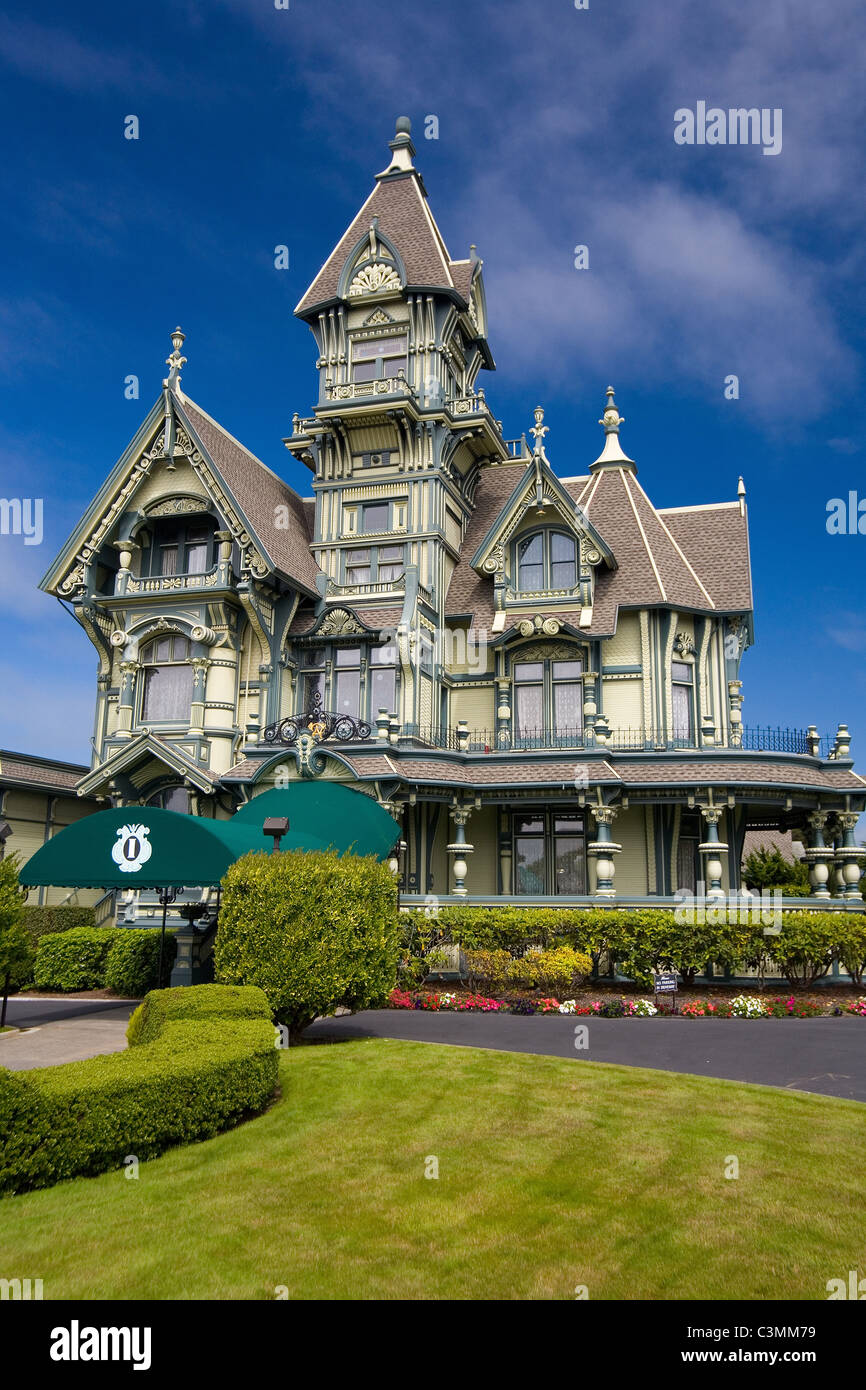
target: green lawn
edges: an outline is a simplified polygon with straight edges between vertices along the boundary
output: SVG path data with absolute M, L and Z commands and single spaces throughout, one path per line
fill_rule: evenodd
M 276 1285 L 287 1286 L 290 1298 L 574 1298 L 576 1285 L 587 1285 L 590 1298 L 825 1299 L 827 1279 L 866 1269 L 866 1106 L 713 1080 L 542 1057 L 379 1040 L 293 1049 L 282 1060 L 283 1097 L 266 1115 L 225 1135 L 142 1164 L 137 1182 L 115 1173 L 0 1202 L 3 1276 L 42 1277 L 46 1298 L 274 1298 Z M 438 1157 L 439 1180 L 425 1179 L 425 1158 Z M 739 1179 L 723 1176 L 729 1154 L 739 1159 Z

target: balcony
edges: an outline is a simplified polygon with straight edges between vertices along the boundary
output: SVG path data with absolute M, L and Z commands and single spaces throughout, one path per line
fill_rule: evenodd
M 195 592 L 206 589 L 226 588 L 231 586 L 231 563 L 221 561 L 204 573 L 185 573 L 139 578 L 124 570 L 118 572 L 115 588 L 115 595 L 142 596 Z
M 400 740 L 449 751 L 488 754 L 496 752 L 551 751 L 589 749 L 622 752 L 663 752 L 689 750 L 699 753 L 719 748 L 736 751 L 784 753 L 828 757 L 833 755 L 834 739 L 829 735 L 819 737 L 817 751 L 810 747 L 810 734 L 802 730 L 766 727 L 743 727 L 741 742 L 723 742 L 717 738 L 711 743 L 676 736 L 667 731 L 642 728 L 609 729 L 603 724 L 595 730 L 582 728 L 526 729 L 516 734 L 506 729 L 471 729 L 463 725 L 453 728 L 425 728 L 408 724 L 401 731 Z
M 409 396 L 414 393 L 403 375 L 364 382 L 357 382 L 338 384 L 328 381 L 325 387 L 326 398 L 330 401 L 345 401 L 379 396 L 396 395 Z

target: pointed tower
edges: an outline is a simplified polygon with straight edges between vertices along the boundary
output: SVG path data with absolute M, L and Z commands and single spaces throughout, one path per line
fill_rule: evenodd
M 487 340 L 487 317 L 481 262 L 474 245 L 467 259 L 453 260 L 432 214 L 422 178 L 415 166 L 410 121 L 398 119 L 387 166 L 378 174 L 372 191 L 298 304 L 295 313 L 309 325 L 318 346 L 319 393 L 312 417 L 296 419 L 285 447 L 312 471 L 316 504 L 313 554 L 323 573 L 322 602 L 325 607 L 353 609 L 367 625 L 440 629 L 448 586 L 470 521 L 481 468 L 509 461 L 509 450 L 476 382 L 480 371 L 495 368 Z M 409 723 L 427 717 L 407 677 L 402 718 Z M 320 608 L 313 632 L 329 621 Z

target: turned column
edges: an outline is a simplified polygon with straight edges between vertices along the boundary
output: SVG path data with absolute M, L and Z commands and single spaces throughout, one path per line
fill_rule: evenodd
M 622 846 L 613 840 L 611 827 L 617 813 L 617 808 L 606 806 L 588 806 L 596 823 L 597 829 L 597 838 L 587 846 L 587 852 L 595 861 L 597 880 L 595 894 L 597 898 L 612 899 L 617 895 L 614 884 L 615 868 L 614 856 L 621 852 Z
M 862 872 L 859 863 L 864 851 L 854 843 L 854 834 L 859 818 L 859 813 L 847 811 L 837 813 L 837 818 L 842 834 L 842 845 L 836 848 L 836 857 L 841 863 L 843 886 L 843 896 L 848 900 L 861 901 L 860 881 Z
M 465 881 L 468 872 L 467 857 L 473 852 L 474 846 L 466 840 L 466 829 L 472 809 L 459 807 L 452 809 L 450 813 L 455 825 L 455 834 L 454 841 L 446 846 L 447 851 L 452 857 L 452 869 L 454 880 L 454 895 L 465 896 L 467 892 Z
M 706 823 L 706 840 L 699 845 L 699 851 L 703 856 L 707 898 L 725 897 L 722 883 L 723 863 L 722 856 L 728 853 L 728 845 L 720 841 L 718 829 L 719 822 L 723 813 L 723 809 L 714 807 L 701 807 L 701 814 Z
M 814 897 L 827 899 L 831 896 L 828 886 L 830 863 L 834 856 L 834 850 L 826 845 L 824 833 L 828 818 L 828 812 L 816 811 L 807 817 L 812 843 L 806 848 L 805 858 L 809 866 L 810 880 Z

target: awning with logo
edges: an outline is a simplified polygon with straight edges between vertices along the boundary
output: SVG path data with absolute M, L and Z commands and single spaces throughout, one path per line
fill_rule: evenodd
M 140 889 L 170 886 L 210 886 L 218 884 L 231 864 L 246 852 L 266 850 L 270 843 L 253 824 L 242 825 L 145 806 L 128 806 L 95 813 L 68 826 L 43 845 L 20 871 L 19 882 L 29 887 L 48 885 L 71 888 Z
M 128 806 L 97 812 L 71 824 L 45 843 L 20 871 L 19 882 L 28 888 L 48 885 L 67 888 L 145 889 L 218 885 L 230 865 L 248 852 L 269 852 L 274 842 L 262 832 L 266 817 L 289 817 L 290 829 L 280 842 L 280 851 L 332 849 L 385 859 L 401 833 L 399 825 L 381 806 L 364 795 L 336 785 L 299 784 L 290 788 L 274 789 L 250 800 L 231 820 L 217 820 L 145 806 Z

